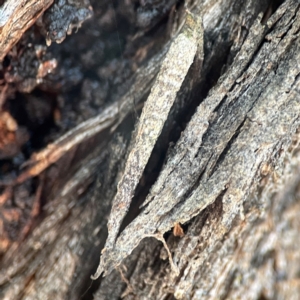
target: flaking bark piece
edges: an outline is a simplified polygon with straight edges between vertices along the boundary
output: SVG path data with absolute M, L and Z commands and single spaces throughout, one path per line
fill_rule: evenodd
M 71 35 L 74 28 L 76 29 L 80 28 L 83 22 L 91 17 L 92 17 L 93 11 L 91 6 L 89 0 L 61 1 L 55 0 L 53 5 L 46 11 L 43 17 L 43 23 L 45 27 L 46 38 L 46 42 L 49 47 L 52 42 L 61 43 L 65 39 L 67 34 Z
M 17 43 L 27 29 L 32 26 L 35 22 L 43 13 L 53 2 L 53 0 L 26 0 L 22 1 L 8 0 L 0 7 L 0 36 L 1 34 L 0 43 L 0 61 L 2 61 L 11 48 Z
M 191 13 L 187 12 L 186 21 L 181 31 L 171 45 L 166 57 L 163 62 L 159 73 L 148 98 L 145 104 L 135 133 L 133 148 L 129 154 L 125 167 L 124 173 L 118 185 L 117 193 L 114 199 L 112 209 L 108 223 L 108 236 L 98 269 L 92 279 L 97 279 L 106 268 L 104 267 L 107 263 L 105 256 L 110 250 L 114 248 L 115 241 L 119 232 L 120 226 L 128 210 L 136 188 L 142 175 L 153 149 L 166 121 L 177 94 L 196 55 L 197 49 L 203 54 L 203 38 L 202 19 L 194 17 Z

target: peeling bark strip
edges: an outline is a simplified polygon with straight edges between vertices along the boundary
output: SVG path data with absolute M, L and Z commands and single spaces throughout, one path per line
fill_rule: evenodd
M 177 94 L 194 59 L 198 48 L 201 56 L 203 56 L 203 37 L 202 20 L 199 18 L 196 19 L 192 14 L 188 12 L 186 18 L 185 24 L 180 33 L 171 45 L 149 96 L 144 106 L 135 135 L 135 140 L 133 148 L 129 154 L 125 169 L 123 176 L 118 185 L 118 190 L 113 202 L 112 209 L 108 223 L 108 229 L 109 233 L 103 253 L 107 253 L 114 248 L 115 242 L 122 222 L 128 210 L 136 188 L 142 175 L 156 142 L 161 132 Z M 106 268 L 107 261 L 104 254 L 98 268 L 92 279 L 97 279 Z
M 7 0 L 0 9 L 0 61 L 2 61 L 4 57 L 8 52 L 18 41 L 22 36 L 25 31 L 32 25 L 33 25 L 40 16 L 53 2 L 53 0 L 25 0 L 21 1 L 11 0 Z

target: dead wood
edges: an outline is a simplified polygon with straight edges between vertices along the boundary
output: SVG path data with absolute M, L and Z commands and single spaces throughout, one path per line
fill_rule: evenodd
M 45 193 L 42 213 L 27 236 L 13 242 L 3 254 L 0 267 L 0 294 L 2 299 L 157 299 L 290 299 L 300 296 L 299 275 L 299 194 L 300 180 L 299 173 L 300 80 L 300 3 L 295 0 L 286 0 L 278 7 L 270 1 L 233 2 L 187 1 L 193 13 L 203 15 L 204 37 L 204 64 L 200 75 L 197 59 L 188 73 L 137 189 L 127 216 L 121 227 L 114 251 L 107 254 L 106 269 L 112 273 L 91 284 L 89 277 L 96 269 L 107 235 L 107 221 L 119 181 L 123 173 L 128 153 L 133 125 L 131 114 L 134 110 L 132 94 L 136 104 L 145 99 L 169 45 L 171 27 L 180 22 L 184 9 L 179 5 L 176 13 L 169 13 L 169 24 L 161 22 L 167 13 L 161 10 L 159 15 L 149 13 L 157 11 L 156 4 L 149 1 L 135 12 L 128 3 L 125 12 L 136 14 L 136 21 L 146 14 L 149 19 L 137 22 L 138 26 L 133 39 L 128 39 L 127 50 L 137 39 L 143 47 L 132 56 L 129 65 L 134 70 L 123 83 L 113 86 L 109 102 L 101 114 L 80 125 L 55 142 L 56 148 L 45 148 L 46 158 L 53 156 L 39 172 L 26 171 L 18 185 L 7 186 L 0 199 L 1 208 L 15 189 L 32 181 L 31 177 L 39 174 L 35 201 Z M 179 276 L 172 272 L 166 251 L 161 242 L 150 236 L 163 232 L 174 263 L 180 271 Z M 139 38 L 164 26 L 169 27 L 167 31 L 148 42 Z M 46 185 L 54 169 L 55 164 L 56 184 Z M 29 163 L 39 163 L 40 155 L 34 155 Z M 174 1 L 162 1 L 170 11 Z M 115 7 L 117 16 L 125 9 L 120 5 Z M 100 124 L 99 128 L 93 131 L 89 124 Z M 142 50 L 145 60 L 139 65 Z M 84 138 L 75 140 L 79 132 Z M 157 48 L 149 46 L 157 41 Z M 105 121 L 103 128 L 99 121 Z

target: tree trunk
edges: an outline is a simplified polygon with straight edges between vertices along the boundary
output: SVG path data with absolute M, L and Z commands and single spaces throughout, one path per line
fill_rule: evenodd
M 299 154 L 300 98 L 300 4 L 298 0 L 274 1 L 186 1 L 185 5 L 194 14 L 202 17 L 204 30 L 204 63 L 196 58 L 184 81 L 138 186 L 116 242 L 117 250 L 126 253 L 116 259 L 119 265 L 95 281 L 89 279 L 98 266 L 100 253 L 107 238 L 107 222 L 120 179 L 123 173 L 128 153 L 133 146 L 130 142 L 135 123 L 171 43 L 184 19 L 185 9 L 182 2 L 173 0 L 155 1 L 104 1 L 56 1 L 47 11 L 48 3 L 42 1 L 44 6 L 29 16 L 34 24 L 41 12 L 46 12 L 23 36 L 23 25 L 14 36 L 22 37 L 14 47 L 0 44 L 0 54 L 6 55 L 1 66 L 0 123 L 1 192 L 0 199 L 0 296 L 4 299 L 300 299 L 299 267 L 300 227 L 300 158 Z M 80 30 L 60 44 L 46 48 L 43 43 L 60 42 L 76 27 L 89 17 Z M 162 232 L 166 245 L 153 237 L 146 237 L 145 233 Z M 178 276 L 171 267 L 167 249 L 171 252 L 171 260 L 180 272 Z M 1 32 L 1 41 L 8 39 L 9 29 Z M 10 17 L 16 16 L 21 8 L 16 7 Z M 146 207 L 140 208 L 144 201 L 150 201 Z

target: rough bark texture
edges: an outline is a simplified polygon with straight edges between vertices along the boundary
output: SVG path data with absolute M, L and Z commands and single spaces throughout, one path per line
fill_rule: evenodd
M 300 133 L 300 4 L 298 0 L 276 1 L 185 1 L 192 13 L 202 15 L 204 31 L 204 63 L 199 75 L 199 61 L 195 60 L 184 81 L 138 187 L 116 242 L 117 247 L 124 255 L 112 257 L 121 264 L 108 275 L 93 282 L 89 278 L 96 270 L 107 236 L 107 221 L 130 148 L 130 140 L 137 114 L 149 91 L 184 13 L 183 4 L 165 0 L 103 4 L 99 1 L 90 1 L 97 18 L 86 22 L 79 34 L 50 49 L 38 62 L 56 58 L 58 71 L 44 77 L 42 84 L 33 74 L 34 84 L 29 86 L 49 96 L 55 94 L 66 101 L 60 107 L 60 130 L 48 134 L 43 145 L 46 149 L 32 155 L 17 175 L 1 165 L 0 236 L 0 299 L 144 299 L 300 299 L 299 273 L 300 257 Z M 23 77 L 7 82 L 8 75 L 1 81 L 3 109 L 13 114 L 5 105 L 13 95 L 23 95 Z M 6 112 L 1 132 L 17 132 L 21 127 L 29 133 L 34 130 L 18 123 L 17 115 L 13 118 Z M 163 232 L 174 263 L 180 271 L 178 277 L 171 269 L 166 251 L 161 242 L 146 235 Z M 12 154 L 5 150 L 10 141 L 0 147 L 3 157 L 20 157 L 23 150 L 17 146 Z M 37 93 L 26 97 L 29 109 L 41 101 Z M 20 46 L 16 45 L 16 51 L 9 54 L 10 63 L 21 58 Z M 175 236 L 170 229 L 180 222 L 185 236 Z M 79 11 L 83 4 L 90 11 L 88 2 L 67 0 Z M 119 21 L 117 42 L 112 42 L 114 23 Z M 48 22 L 43 22 L 41 33 L 46 39 L 53 38 L 43 30 Z M 72 97 L 78 101 L 77 111 L 67 100 Z M 76 44 L 84 54 L 71 56 Z M 72 92 L 80 83 L 82 88 L 79 96 Z M 110 53 L 106 62 L 99 49 Z M 52 13 L 65 4 L 57 1 Z M 5 61 L 0 72 L 9 74 Z M 105 42 L 105 47 L 96 39 L 97 33 Z M 23 211 L 19 208 L 21 200 L 27 201 Z M 16 169 L 21 165 L 16 158 L 12 164 Z M 51 9 L 43 20 L 51 20 Z M 80 40 L 93 43 L 86 47 Z M 97 79 L 90 77 L 93 72 L 97 73 Z M 74 63 L 79 60 L 80 68 Z

